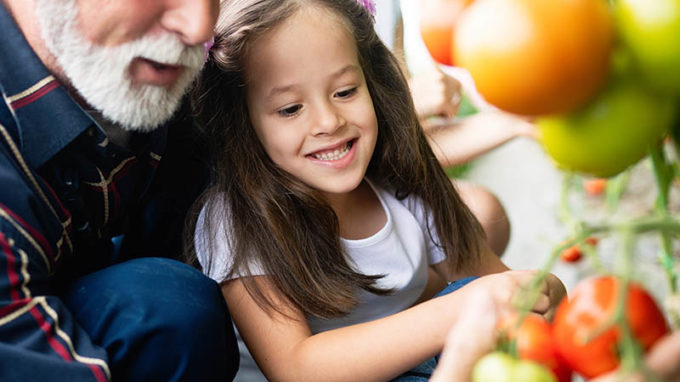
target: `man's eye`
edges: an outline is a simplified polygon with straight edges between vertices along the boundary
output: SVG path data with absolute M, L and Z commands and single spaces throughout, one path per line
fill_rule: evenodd
M 337 92 L 336 95 L 337 97 L 342 98 L 347 98 L 351 96 L 356 93 L 357 89 L 356 87 L 353 88 Z
M 301 105 L 293 105 L 280 110 L 278 112 L 280 115 L 286 117 L 295 115 L 302 107 Z

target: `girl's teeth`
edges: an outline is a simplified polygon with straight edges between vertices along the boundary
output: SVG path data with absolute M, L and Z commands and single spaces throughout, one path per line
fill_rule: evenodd
M 351 147 L 348 143 L 342 150 L 338 149 L 335 149 L 335 150 L 331 152 L 327 152 L 320 154 L 314 154 L 313 157 L 319 160 L 324 160 L 329 161 L 338 160 L 344 157 L 349 151 Z

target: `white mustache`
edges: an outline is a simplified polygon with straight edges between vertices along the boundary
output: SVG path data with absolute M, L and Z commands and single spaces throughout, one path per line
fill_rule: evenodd
M 201 68 L 203 64 L 204 46 L 200 45 L 188 46 L 181 42 L 178 36 L 168 33 L 157 37 L 146 37 L 139 40 L 124 44 L 119 47 L 129 52 L 134 52 L 139 53 L 139 57 L 166 65 L 183 66 L 196 69 Z

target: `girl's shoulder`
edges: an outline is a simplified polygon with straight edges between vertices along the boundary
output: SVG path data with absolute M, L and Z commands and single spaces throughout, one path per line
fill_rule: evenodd
M 194 233 L 194 247 L 196 252 L 196 256 L 205 274 L 219 282 L 223 280 L 226 275 L 225 270 L 230 269 L 233 262 L 231 251 L 232 246 L 230 238 L 233 236 L 229 234 L 232 230 L 232 225 L 228 206 L 224 199 L 214 195 L 209 198 L 205 199 L 201 207 L 196 223 Z
M 235 261 L 236 235 L 228 201 L 223 195 L 215 194 L 204 200 L 194 229 L 194 246 L 197 258 L 204 274 L 220 283 L 228 279 L 232 279 L 247 275 L 252 276 L 265 274 L 260 262 L 252 256 L 247 262 L 247 271 L 241 264 L 237 269 L 233 269 Z

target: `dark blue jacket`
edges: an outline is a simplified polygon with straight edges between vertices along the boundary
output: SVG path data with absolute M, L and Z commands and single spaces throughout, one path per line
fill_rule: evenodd
M 135 134 L 130 149 L 117 146 L 109 142 L 105 133 L 72 99 L 66 90 L 46 69 L 27 43 L 11 16 L 0 1 L 0 90 L 4 99 L 0 104 L 0 381 L 5 368 L 31 368 L 52 360 L 54 370 L 89 370 L 98 380 L 107 375 L 106 353 L 88 340 L 86 333 L 74 326 L 72 317 L 59 298 L 59 288 L 73 279 L 116 262 L 139 256 L 179 257 L 181 252 L 182 229 L 187 209 L 205 186 L 209 175 L 197 135 L 184 109 L 174 121 L 150 134 Z

